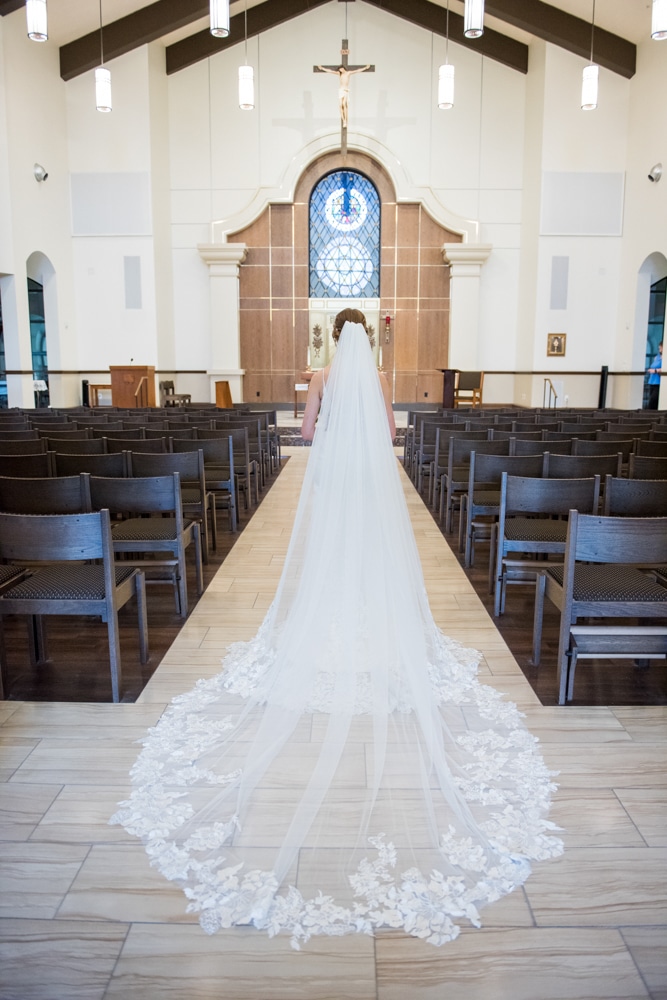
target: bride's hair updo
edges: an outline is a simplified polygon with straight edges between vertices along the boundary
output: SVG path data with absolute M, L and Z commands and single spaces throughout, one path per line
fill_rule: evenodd
M 345 322 L 349 322 L 361 324 L 368 334 L 367 322 L 364 314 L 358 309 L 347 307 L 337 314 L 334 321 L 332 335 L 333 339 L 337 344 L 341 332 Z

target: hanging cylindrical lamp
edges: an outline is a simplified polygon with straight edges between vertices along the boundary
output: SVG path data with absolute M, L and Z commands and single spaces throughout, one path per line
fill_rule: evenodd
M 241 110 L 253 110 L 255 105 L 254 90 L 254 71 L 252 66 L 246 65 L 241 65 L 238 71 L 239 97 L 239 106 Z
M 667 0 L 653 0 L 652 7 L 652 20 L 651 37 L 655 40 L 662 40 L 667 39 Z
M 454 91 L 455 69 L 453 65 L 447 63 L 440 66 L 439 70 L 438 87 L 438 108 L 442 110 L 448 110 L 452 108 L 454 104 Z
M 95 69 L 95 79 L 96 107 L 97 111 L 105 113 L 112 111 L 111 73 L 104 65 L 103 32 L 102 0 L 99 1 L 100 20 L 100 66 Z
M 96 110 L 103 113 L 112 112 L 111 73 L 105 66 L 100 66 L 95 69 Z
M 587 111 L 596 109 L 598 100 L 598 81 L 599 67 L 595 64 L 591 63 L 584 68 L 582 81 L 581 104 L 581 109 Z
M 454 66 L 449 64 L 448 57 L 449 31 L 449 0 L 447 0 L 445 63 L 439 67 L 438 86 L 438 108 L 442 110 L 448 110 L 452 108 L 454 103 L 454 83 L 455 71 Z
M 248 65 L 247 60 L 247 0 L 246 0 L 244 14 L 244 65 L 240 66 L 238 72 L 238 85 L 239 107 L 242 110 L 253 110 L 255 105 L 254 82 L 254 72 L 253 67 Z
M 467 38 L 475 38 L 481 36 L 484 30 L 484 0 L 465 0 L 464 17 L 464 33 Z
M 216 37 L 227 37 L 230 32 L 230 5 L 229 0 L 210 0 L 210 33 Z
M 596 110 L 598 101 L 598 87 L 599 67 L 593 62 L 594 40 L 595 0 L 593 0 L 592 11 L 591 30 L 590 61 L 583 71 L 581 97 L 581 109 L 587 111 Z
M 32 40 L 39 42 L 44 42 L 48 40 L 47 14 L 47 4 L 46 0 L 26 0 L 26 9 L 27 31 L 28 37 Z

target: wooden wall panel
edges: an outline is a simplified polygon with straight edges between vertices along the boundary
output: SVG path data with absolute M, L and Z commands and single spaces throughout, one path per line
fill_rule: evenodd
M 297 184 L 293 205 L 271 205 L 249 227 L 230 236 L 230 241 L 247 243 L 248 251 L 245 263 L 240 267 L 241 326 L 241 365 L 246 371 L 243 397 L 254 402 L 258 390 L 262 401 L 293 404 L 293 386 L 307 362 L 308 326 L 308 208 L 311 189 L 325 174 L 342 166 L 339 153 L 328 153 L 307 166 Z M 381 241 L 380 314 L 392 316 L 390 343 L 384 344 L 384 327 L 378 333 L 383 342 L 383 366 L 394 387 L 394 398 L 397 403 L 440 402 L 442 374 L 436 369 L 448 366 L 449 293 L 449 267 L 443 262 L 442 247 L 445 242 L 460 242 L 461 237 L 443 228 L 418 203 L 397 203 L 392 182 L 381 166 L 366 154 L 350 152 L 344 166 L 361 172 L 377 186 L 381 200 Z

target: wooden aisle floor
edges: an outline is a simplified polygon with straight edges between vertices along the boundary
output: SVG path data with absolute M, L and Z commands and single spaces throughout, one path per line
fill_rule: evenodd
M 135 704 L 0 702 L 2 752 L 0 1000 L 372 1000 L 667 1000 L 666 924 L 667 794 L 665 782 L 666 707 L 542 706 L 427 510 L 406 479 L 406 490 L 434 616 L 450 635 L 482 651 L 481 678 L 519 704 L 533 733 L 540 738 L 548 765 L 561 773 L 552 818 L 564 829 L 565 855 L 538 865 L 524 887 L 483 911 L 483 930 L 465 929 L 457 940 L 438 949 L 394 931 L 368 937 L 315 938 L 297 955 L 285 937 L 271 939 L 253 929 L 237 928 L 209 937 L 201 931 L 181 892 L 150 868 L 141 844 L 107 820 L 129 789 L 128 775 L 141 735 L 158 720 L 169 700 L 201 677 L 216 674 L 227 643 L 252 636 L 263 618 L 280 574 L 307 453 L 298 448 L 231 551 Z

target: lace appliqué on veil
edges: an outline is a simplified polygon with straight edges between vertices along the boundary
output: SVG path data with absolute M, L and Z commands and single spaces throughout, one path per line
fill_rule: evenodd
M 454 779 L 466 801 L 492 808 L 480 825 L 493 849 L 492 855 L 470 837 L 460 837 L 453 828 L 441 832 L 439 851 L 445 871 L 397 870 L 397 853 L 390 836 L 380 831 L 368 838 L 370 853 L 348 877 L 356 900 L 350 907 L 321 892 L 307 899 L 295 886 L 280 887 L 275 873 L 229 862 L 226 855 L 240 826 L 236 813 L 200 825 L 184 838 L 178 835 L 195 813 L 185 794 L 192 785 L 232 787 L 241 780 L 241 769 L 218 773 L 195 764 L 203 753 L 233 732 L 237 721 L 231 716 L 215 719 L 199 714 L 229 692 L 238 694 L 240 711 L 246 698 L 261 702 L 266 693 L 262 686 L 273 660 L 260 631 L 252 641 L 232 645 L 223 672 L 176 699 L 144 741 L 144 748 L 131 772 L 135 791 L 111 819 L 143 839 L 152 863 L 169 879 L 180 882 L 189 901 L 188 912 L 197 912 L 206 933 L 249 923 L 271 935 L 287 931 L 295 949 L 315 934 L 371 933 L 381 927 L 399 928 L 436 946 L 458 937 L 461 918 L 479 927 L 479 907 L 494 901 L 521 885 L 530 873 L 530 860 L 541 860 L 562 854 L 562 842 L 551 834 L 557 828 L 543 817 L 555 786 L 538 749 L 538 741 L 524 726 L 516 706 L 476 679 L 478 654 L 436 632 L 436 661 L 428 666 L 437 704 L 471 705 L 479 719 L 488 721 L 490 728 L 467 730 L 455 739 L 467 761 Z M 329 681 L 325 670 L 320 675 L 307 711 L 324 712 L 329 704 Z M 411 711 L 406 691 L 397 695 L 394 711 Z M 366 695 L 361 683 L 355 712 L 363 713 Z

